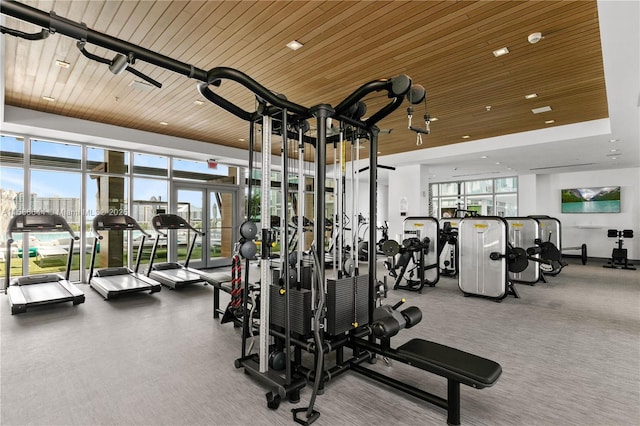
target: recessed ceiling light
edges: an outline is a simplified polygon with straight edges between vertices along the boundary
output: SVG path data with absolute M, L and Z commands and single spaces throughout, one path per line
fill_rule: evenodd
M 56 60 L 55 63 L 58 66 L 62 68 L 68 68 L 70 67 L 70 63 L 67 62 L 62 60 Z
M 56 100 L 55 98 L 47 96 L 42 96 L 42 100 L 43 98 L 44 100 L 52 102 Z
M 133 80 L 128 86 L 132 88 L 144 91 L 149 91 L 154 90 L 155 86 L 147 82 L 140 80 Z
M 534 33 L 533 33 L 528 36 L 528 40 L 530 44 L 535 44 L 540 41 L 543 37 L 541 32 L 536 32 Z
M 533 93 L 525 95 L 525 99 L 532 99 L 537 98 L 538 95 L 536 93 Z
M 163 121 L 159 122 L 160 125 L 166 126 L 170 123 Z
M 381 155 L 383 153 L 379 151 L 378 150 L 377 155 Z
M 463 139 L 467 139 L 470 138 L 470 135 L 463 135 L 462 137 Z
M 616 149 L 611 149 L 610 152 L 618 152 L 618 150 Z
M 618 158 L 616 157 L 611 157 L 612 160 L 616 160 Z
M 501 162 L 497 162 L 494 164 L 499 165 L 501 164 Z
M 509 53 L 509 51 L 507 47 L 505 47 L 495 50 L 492 52 L 495 57 L 497 57 L 505 55 Z
M 238 141 L 243 142 L 245 142 L 245 139 L 243 138 L 239 138 Z
M 297 50 L 304 46 L 304 45 L 296 40 L 294 40 L 290 42 L 285 45 L 292 50 Z
M 438 121 L 439 119 L 436 117 L 431 117 L 430 120 L 430 122 Z
M 531 110 L 533 112 L 531 113 L 537 114 L 551 111 L 553 109 L 549 106 L 545 106 L 543 107 L 535 108 Z
M 616 142 L 619 140 L 617 139 L 610 139 L 609 142 L 611 143 Z
M 547 120 L 543 123 L 547 124 L 551 124 L 555 123 L 555 120 Z
M 514 170 L 510 167 L 508 167 L 507 170 Z
M 196 105 L 203 105 L 204 103 L 203 101 L 199 100 L 195 100 L 193 103 Z
M 485 159 L 489 157 L 486 155 L 481 156 L 482 159 Z

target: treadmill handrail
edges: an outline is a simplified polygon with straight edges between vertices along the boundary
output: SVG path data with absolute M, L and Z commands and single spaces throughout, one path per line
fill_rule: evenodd
M 168 232 L 162 232 L 162 230 L 172 230 L 187 229 L 192 231 L 196 233 L 200 236 L 204 236 L 205 232 L 199 230 L 194 227 L 182 217 L 178 215 L 174 214 L 158 214 L 152 218 L 151 222 L 155 232 L 156 232 L 163 237 L 167 237 Z
M 59 215 L 50 213 L 42 213 L 38 214 L 22 214 L 13 216 L 10 221 L 7 227 L 6 240 L 6 261 L 5 282 L 4 289 L 6 294 L 10 281 L 11 271 L 11 247 L 14 242 L 13 236 L 13 232 L 19 233 L 40 232 L 56 232 L 65 231 L 71 235 L 67 257 L 67 264 L 65 272 L 65 279 L 69 281 L 73 252 L 74 241 L 79 240 L 79 236 L 77 236 L 63 217 Z
M 136 230 L 141 232 L 144 237 L 153 239 L 153 236 L 145 231 L 138 223 L 135 219 L 127 215 L 114 215 L 105 214 L 101 215 L 96 215 L 93 220 L 92 225 L 92 231 L 95 237 L 99 239 L 103 239 L 103 236 L 98 232 L 101 231 L 117 230 L 124 231 L 131 231 Z
M 193 250 L 198 236 L 203 237 L 206 233 L 195 228 L 181 216 L 174 214 L 160 214 L 152 217 L 152 226 L 158 235 L 153 245 L 147 270 L 147 276 L 150 276 L 152 269 L 160 238 L 168 238 L 168 232 L 164 233 L 161 230 L 175 230 L 186 229 L 194 232 L 194 237 L 189 247 L 187 257 L 183 266 L 184 268 L 188 267 Z
M 14 243 L 13 233 L 46 232 L 56 232 L 65 231 L 70 234 L 75 241 L 80 239 L 71 228 L 63 217 L 57 214 L 45 213 L 39 214 L 22 214 L 13 216 L 8 224 L 6 232 L 6 240 L 8 245 Z
M 90 284 L 94 271 L 97 252 L 98 241 L 104 239 L 98 230 L 107 230 L 132 231 L 136 230 L 142 233 L 142 238 L 139 245 L 134 272 L 138 272 L 145 239 L 148 238 L 153 239 L 153 236 L 142 229 L 136 220 L 127 215 L 117 215 L 103 214 L 94 217 L 92 224 L 92 231 L 94 235 L 94 240 L 87 283 Z

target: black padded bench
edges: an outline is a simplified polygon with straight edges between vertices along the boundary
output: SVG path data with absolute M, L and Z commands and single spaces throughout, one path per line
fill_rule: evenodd
M 443 377 L 448 379 L 448 385 L 447 400 L 383 375 L 358 365 L 352 366 L 352 369 L 376 380 L 443 408 L 447 409 L 447 423 L 451 425 L 460 425 L 460 383 L 479 389 L 492 386 L 498 379 L 503 371 L 499 363 L 451 347 L 420 339 L 413 339 L 397 348 L 383 351 L 382 355 Z
M 203 279 L 214 288 L 213 311 L 213 317 L 218 319 L 220 314 L 224 314 L 225 310 L 220 308 L 220 290 L 221 290 L 229 294 L 231 293 L 231 281 L 232 277 L 229 272 L 206 272 L 201 274 L 202 279 Z

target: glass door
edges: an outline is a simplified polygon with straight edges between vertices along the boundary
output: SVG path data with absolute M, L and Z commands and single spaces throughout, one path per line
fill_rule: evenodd
M 233 248 L 234 244 L 237 239 L 234 234 L 236 227 L 236 214 L 237 206 L 235 200 L 237 192 L 233 192 L 217 190 L 209 190 L 209 250 L 208 263 L 212 264 L 229 262 L 233 254 Z
M 178 184 L 175 189 L 176 212 L 194 227 L 205 232 L 204 237 L 197 237 L 195 246 L 191 255 L 189 266 L 196 268 L 211 268 L 230 265 L 234 244 L 237 240 L 236 231 L 238 224 L 238 190 L 234 188 L 227 188 L 208 185 L 182 185 Z M 178 231 L 178 235 L 174 236 L 171 244 L 176 257 L 179 262 L 185 261 L 194 236 L 192 231 Z

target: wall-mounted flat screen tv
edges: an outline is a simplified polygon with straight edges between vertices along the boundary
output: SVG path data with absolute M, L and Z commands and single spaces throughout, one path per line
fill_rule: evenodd
M 561 192 L 562 195 L 561 208 L 562 213 L 620 213 L 621 210 L 620 205 L 620 186 L 611 186 L 609 187 L 595 187 L 583 188 L 563 189 Z

